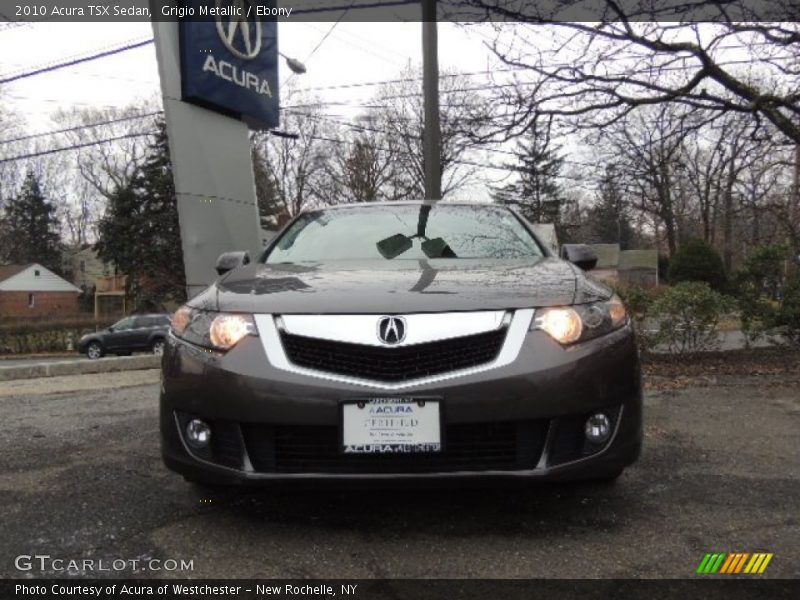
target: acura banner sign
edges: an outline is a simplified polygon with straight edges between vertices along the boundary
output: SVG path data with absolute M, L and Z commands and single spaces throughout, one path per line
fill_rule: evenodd
M 277 31 L 276 15 L 276 0 L 218 0 L 214 3 L 207 0 L 187 0 L 184 4 L 184 17 L 180 19 L 182 99 L 242 120 L 255 128 L 267 129 L 277 127 L 279 122 Z

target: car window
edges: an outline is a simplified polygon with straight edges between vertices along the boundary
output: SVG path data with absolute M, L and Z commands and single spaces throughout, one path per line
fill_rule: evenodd
M 127 317 L 122 319 L 113 325 L 114 331 L 127 330 L 134 328 L 134 317 Z
M 416 260 L 428 258 L 479 258 L 516 259 L 544 255 L 535 239 L 512 212 L 503 207 L 488 205 L 409 204 L 364 206 L 310 212 L 303 215 L 286 230 L 266 258 L 266 263 L 326 262 L 340 260 L 384 259 L 391 260 Z

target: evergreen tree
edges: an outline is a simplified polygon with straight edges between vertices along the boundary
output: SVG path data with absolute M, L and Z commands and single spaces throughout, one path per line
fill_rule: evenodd
M 177 207 L 165 124 L 161 122 L 146 159 L 138 168 L 128 184 L 116 190 L 110 199 L 106 212 L 99 225 L 99 237 L 96 249 L 103 260 L 114 264 L 119 272 L 127 274 L 131 293 L 138 307 L 146 309 L 160 307 L 167 300 L 182 301 L 185 297 L 185 276 Z
M 562 204 L 564 199 L 558 180 L 563 163 L 563 157 L 558 155 L 559 147 L 551 148 L 549 125 L 542 129 L 533 126 L 526 140 L 517 143 L 517 163 L 505 165 L 510 170 L 518 174 L 518 180 L 495 190 L 492 195 L 496 203 L 515 206 L 529 220 L 535 223 L 552 223 L 558 226 L 560 222 Z
M 671 259 L 668 273 L 669 283 L 673 285 L 682 282 L 705 282 L 713 289 L 717 291 L 724 291 L 727 285 L 727 277 L 721 256 L 711 245 L 701 239 L 691 239 L 682 245 L 678 251 Z
M 277 230 L 282 222 L 282 215 L 286 215 L 285 207 L 281 203 L 277 188 L 268 168 L 261 149 L 254 144 L 251 149 L 251 157 L 253 165 L 257 206 L 261 228 L 265 230 Z
M 632 246 L 635 233 L 627 215 L 625 200 L 619 181 L 620 176 L 614 164 L 607 165 L 600 186 L 599 202 L 588 211 L 588 219 L 592 241 L 598 243 L 618 243 L 624 251 Z
M 36 262 L 56 272 L 60 272 L 61 265 L 60 225 L 56 215 L 56 207 L 45 198 L 39 180 L 32 171 L 28 171 L 19 193 L 7 201 L 5 209 L 4 234 L 6 238 L 4 261 L 14 264 L 21 264 Z

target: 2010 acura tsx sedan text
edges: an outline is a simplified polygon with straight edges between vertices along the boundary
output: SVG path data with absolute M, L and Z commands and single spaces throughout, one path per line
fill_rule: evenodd
M 407 202 L 347 205 L 305 212 L 293 219 L 253 264 L 244 252 L 225 253 L 217 261 L 218 280 L 175 313 L 164 353 L 160 413 L 163 456 L 167 466 L 193 481 L 204 483 L 241 483 L 304 478 L 429 478 L 478 477 L 549 479 L 614 479 L 639 456 L 642 437 L 641 377 L 637 347 L 626 308 L 610 290 L 583 274 L 597 261 L 588 246 L 564 246 L 569 262 L 555 257 L 524 219 L 508 207 L 485 204 Z

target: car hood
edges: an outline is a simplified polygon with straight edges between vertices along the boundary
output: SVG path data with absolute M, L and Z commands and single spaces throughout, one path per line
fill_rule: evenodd
M 406 313 L 512 309 L 585 303 L 608 298 L 611 293 L 606 287 L 586 277 L 581 270 L 567 262 L 553 258 L 538 258 L 521 261 L 453 260 L 339 262 L 333 264 L 251 264 L 229 272 L 190 301 L 190 305 L 201 309 L 240 312 L 295 314 L 320 313 Z

